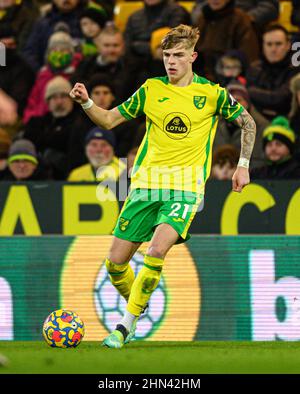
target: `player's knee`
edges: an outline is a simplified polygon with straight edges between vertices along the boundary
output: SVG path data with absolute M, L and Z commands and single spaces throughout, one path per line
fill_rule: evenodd
M 108 257 L 107 258 L 108 260 L 114 264 L 119 265 L 121 265 L 127 262 L 128 261 L 121 256 L 115 255 L 113 253 L 109 253 Z
M 157 245 L 153 245 L 149 247 L 146 254 L 152 257 L 163 259 L 164 259 L 166 252 L 163 247 L 161 247 Z

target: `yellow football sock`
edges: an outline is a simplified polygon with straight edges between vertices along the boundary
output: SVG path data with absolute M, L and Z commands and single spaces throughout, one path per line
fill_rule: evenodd
M 144 308 L 148 302 L 152 293 L 156 288 L 159 282 L 163 265 L 164 260 L 147 255 L 145 255 L 144 264 L 133 283 L 127 307 L 127 311 L 136 316 L 139 316 Z
M 112 262 L 108 259 L 106 259 L 105 264 L 110 277 L 111 282 L 117 290 L 125 299 L 127 302 L 129 297 L 131 290 L 132 285 L 134 281 L 134 273 L 129 263 L 127 262 L 123 264 L 116 264 Z

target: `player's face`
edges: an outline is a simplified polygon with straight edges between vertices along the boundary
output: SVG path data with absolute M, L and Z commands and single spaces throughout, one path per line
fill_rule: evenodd
M 100 107 L 107 110 L 111 108 L 113 101 L 114 103 L 115 98 L 110 89 L 108 86 L 97 86 L 92 90 L 91 95 L 91 97 L 95 104 Z
M 290 154 L 289 148 L 283 143 L 281 141 L 274 139 L 273 141 L 269 141 L 266 145 L 265 150 L 265 154 L 268 160 L 275 162 L 279 161 L 288 157 Z
M 183 78 L 186 74 L 192 70 L 192 64 L 197 57 L 197 53 L 192 49 L 187 49 L 181 44 L 177 44 L 174 48 L 163 50 L 163 59 L 165 68 L 170 81 L 174 82 L 178 81 Z
M 124 42 L 122 34 L 119 33 L 111 35 L 112 34 L 100 34 L 99 39 L 97 38 L 95 42 L 99 50 L 99 52 L 104 60 L 109 63 L 115 63 L 120 59 L 124 52 Z
M 285 58 L 290 49 L 290 43 L 287 39 L 284 33 L 280 30 L 276 30 L 264 34 L 263 39 L 263 52 L 265 56 L 269 63 L 275 63 L 279 62 Z
M 27 160 L 16 160 L 9 164 L 9 168 L 12 173 L 17 180 L 25 180 L 29 178 L 33 173 L 37 166 L 33 163 Z
M 114 153 L 114 149 L 113 148 L 107 141 L 99 139 L 93 139 L 87 144 L 86 149 L 86 154 L 89 160 L 93 167 L 97 168 L 101 166 L 106 165 L 112 161 Z

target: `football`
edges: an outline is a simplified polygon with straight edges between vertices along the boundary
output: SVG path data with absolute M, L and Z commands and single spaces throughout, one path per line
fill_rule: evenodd
M 79 345 L 84 335 L 84 323 L 76 313 L 68 310 L 61 309 L 53 312 L 47 317 L 43 325 L 43 334 L 44 338 L 48 345 L 52 347 L 69 348 L 75 347 Z

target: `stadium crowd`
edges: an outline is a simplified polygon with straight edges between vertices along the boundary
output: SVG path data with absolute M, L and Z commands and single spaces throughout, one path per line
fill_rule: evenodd
M 148 78 L 165 74 L 160 43 L 167 31 L 181 23 L 197 26 L 201 32 L 197 47 L 198 57 L 194 65 L 194 72 L 227 88 L 229 93 L 244 106 L 257 123 L 257 136 L 251 163 L 251 179 L 300 179 L 300 68 L 292 62 L 291 44 L 300 35 L 291 32 L 278 23 L 280 1 L 272 0 L 201 0 L 195 1 L 193 11 L 189 13 L 183 3 L 170 0 L 144 0 L 144 6 L 130 15 L 123 32 L 114 22 L 115 0 L 53 0 L 49 2 L 42 0 L 0 0 L 0 61 L 5 57 L 5 65 L 0 65 L 0 179 L 17 181 L 34 180 L 97 181 L 110 176 L 110 171 L 101 171 L 101 167 L 117 169 L 117 177 L 126 167 L 118 159 L 126 157 L 131 164 L 145 132 L 145 123 L 143 118 L 119 125 L 111 132 L 97 128 L 85 114 L 81 107 L 72 101 L 69 95 L 73 82 L 84 82 L 90 95 L 96 104 L 106 109 L 112 108 L 125 100 Z M 240 131 L 236 125 L 220 119 L 214 144 L 212 178 L 230 180 L 239 159 Z M 300 1 L 294 0 L 291 23 L 300 27 Z

